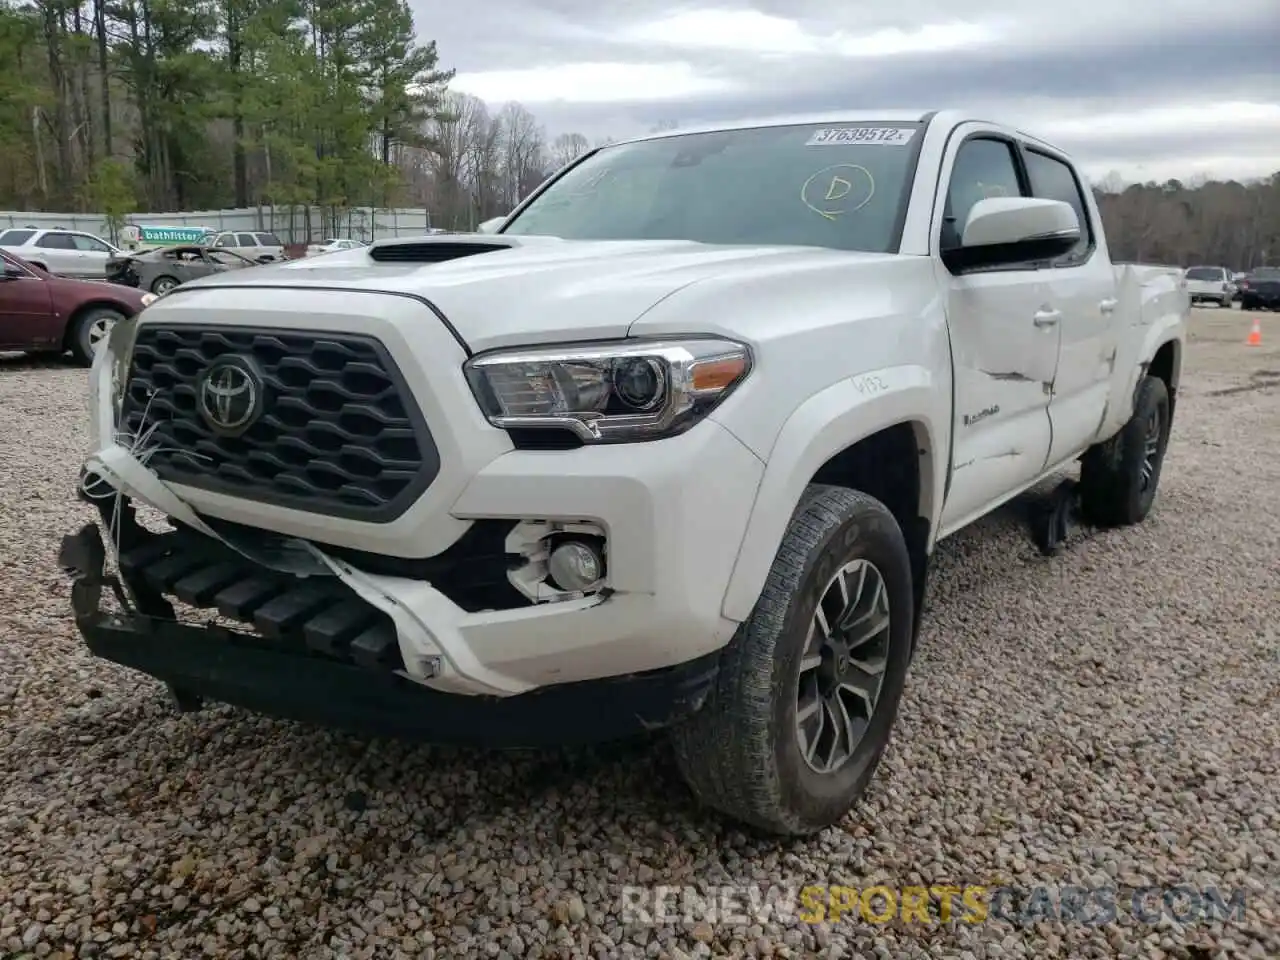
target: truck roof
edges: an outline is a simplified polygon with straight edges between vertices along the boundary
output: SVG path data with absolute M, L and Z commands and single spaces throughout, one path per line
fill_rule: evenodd
M 616 143 L 629 143 L 690 134 L 746 129 L 760 127 L 884 122 L 891 123 L 939 123 L 949 127 L 968 122 L 987 122 L 1016 131 L 1018 135 L 1060 153 L 1066 153 L 1054 144 L 1005 122 L 985 116 L 979 112 L 960 109 L 937 110 L 896 108 L 892 109 L 825 112 L 748 118 L 654 132 L 621 140 Z

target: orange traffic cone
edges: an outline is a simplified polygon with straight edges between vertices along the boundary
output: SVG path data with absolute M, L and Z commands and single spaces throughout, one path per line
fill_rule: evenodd
M 1259 316 L 1254 315 L 1252 327 L 1246 342 L 1248 346 L 1258 347 L 1262 345 L 1262 337 Z

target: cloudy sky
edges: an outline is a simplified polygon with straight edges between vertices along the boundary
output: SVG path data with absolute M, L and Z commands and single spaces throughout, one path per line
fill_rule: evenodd
M 551 136 L 572 130 L 594 139 L 642 134 L 663 120 L 689 126 L 704 122 L 791 113 L 883 107 L 974 109 L 1017 124 L 1072 151 L 1095 179 L 1116 171 L 1128 179 L 1261 176 L 1280 169 L 1280 0 L 966 0 L 960 3 L 937 0 L 844 0 L 488 0 L 454 5 L 411 0 L 421 36 L 438 41 L 443 66 L 458 70 L 454 86 L 495 104 L 518 99 L 538 117 Z

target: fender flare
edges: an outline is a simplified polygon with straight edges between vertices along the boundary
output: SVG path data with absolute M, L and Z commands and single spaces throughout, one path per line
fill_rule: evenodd
M 1171 399 L 1179 384 L 1183 357 L 1183 342 L 1185 331 L 1185 322 L 1176 317 L 1166 317 L 1154 323 L 1146 330 L 1138 354 L 1138 362 L 1131 366 L 1125 397 L 1129 405 L 1126 419 L 1132 412 L 1143 379 L 1159 351 L 1167 344 L 1174 343 L 1174 364 L 1170 374 Z
M 1143 377 L 1160 349 L 1170 342 L 1175 344 L 1174 368 L 1171 372 L 1171 386 L 1176 392 L 1184 359 L 1183 341 L 1185 337 L 1186 319 L 1176 314 L 1167 314 L 1149 325 L 1129 327 L 1130 346 L 1127 350 L 1122 348 L 1118 356 L 1112 387 L 1099 429 L 1099 440 L 1108 439 L 1121 429 L 1132 415 L 1138 390 Z
M 920 510 L 934 529 L 942 501 L 946 471 L 943 459 L 949 446 L 949 385 L 938 384 L 933 374 L 923 366 L 905 365 L 865 373 L 839 381 L 806 399 L 784 423 L 772 447 L 724 597 L 721 613 L 737 623 L 747 619 L 759 596 L 797 504 L 811 478 L 828 459 L 861 440 L 884 429 L 904 423 L 915 423 L 922 453 Z

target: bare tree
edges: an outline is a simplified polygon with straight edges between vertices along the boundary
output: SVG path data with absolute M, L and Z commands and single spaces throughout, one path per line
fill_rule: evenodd
M 470 187 L 470 196 L 468 226 L 472 228 L 483 220 L 509 211 L 500 195 L 499 160 L 499 125 L 482 102 L 476 101 L 465 117 L 462 135 L 464 144 L 463 163 L 463 174 Z
M 579 133 L 564 133 L 555 138 L 551 146 L 551 158 L 552 164 L 557 170 L 568 165 L 591 149 L 587 138 Z
M 519 103 L 512 102 L 505 105 L 500 112 L 498 119 L 501 150 L 501 196 L 507 208 L 514 208 L 525 193 L 537 185 L 546 176 L 544 137 L 542 129 L 532 114 Z
M 482 134 L 481 128 L 491 126 L 484 103 L 477 98 L 463 93 L 450 93 L 443 99 L 441 113 L 429 123 L 428 137 L 434 146 L 431 165 L 434 179 L 434 204 L 438 221 L 456 228 L 470 228 L 473 211 L 472 192 L 473 179 L 468 176 L 470 163 L 475 159 L 471 138 Z

